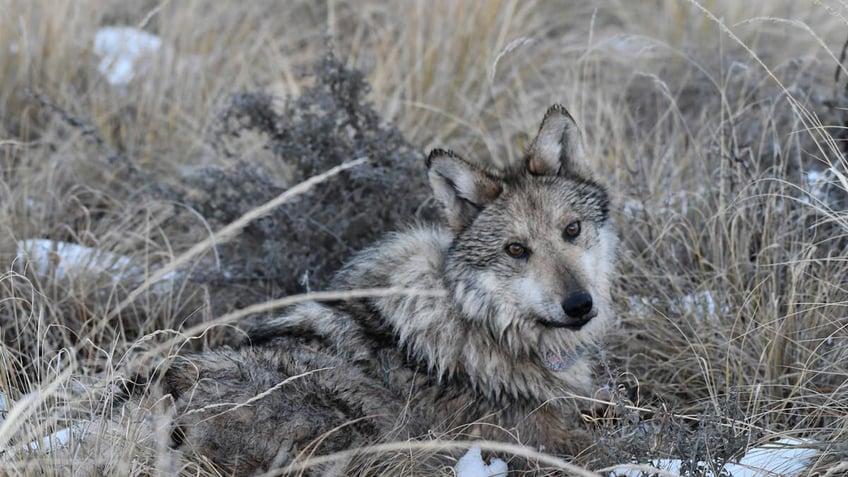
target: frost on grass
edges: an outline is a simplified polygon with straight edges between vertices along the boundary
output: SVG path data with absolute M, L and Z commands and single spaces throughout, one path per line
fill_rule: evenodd
M 465 455 L 459 460 L 454 468 L 457 477 L 504 477 L 508 475 L 508 466 L 503 460 L 493 457 L 487 465 L 482 458 L 482 453 L 480 447 L 471 447 Z

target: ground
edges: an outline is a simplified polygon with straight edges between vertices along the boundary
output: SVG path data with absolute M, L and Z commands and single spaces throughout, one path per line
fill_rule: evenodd
M 844 157 L 848 75 L 842 61 L 847 8 L 840 2 L 693 0 L 563 2 L 547 1 L 225 1 L 0 0 L 0 260 L 0 393 L 10 404 L 0 427 L 0 468 L 4 474 L 30 475 L 56 457 L 43 449 L 22 457 L 15 449 L 102 413 L 119 380 L 184 348 L 205 349 L 238 338 L 237 318 L 253 319 L 279 310 L 281 297 L 322 288 L 328 276 L 351 252 L 404 223 L 432 218 L 423 166 L 424 150 L 448 146 L 467 158 L 496 165 L 516 160 L 549 104 L 564 103 L 583 129 L 585 145 L 612 197 L 622 242 L 615 290 L 617 325 L 599 354 L 599 382 L 629 386 L 615 417 L 589 422 L 599 444 L 576 463 L 589 468 L 668 457 L 686 460 L 693 476 L 700 460 L 717 467 L 750 445 L 780 438 L 811 438 L 821 451 L 809 472 L 844 472 L 848 465 L 848 261 L 848 163 Z M 242 227 L 225 228 L 301 181 L 345 162 L 369 157 L 372 167 L 342 172 Z M 100 469 L 144 473 L 169 465 L 167 449 L 137 441 L 114 453 Z M 150 35 L 128 63 L 118 61 L 98 31 L 126 25 Z M 200 458 L 186 467 L 209 476 L 215 472 Z M 441 452 L 444 446 L 422 443 L 421 452 Z M 126 430 L 141 426 L 129 415 Z

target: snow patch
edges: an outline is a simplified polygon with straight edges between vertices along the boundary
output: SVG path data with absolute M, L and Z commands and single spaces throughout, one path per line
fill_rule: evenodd
M 809 195 L 805 195 L 801 197 L 802 201 L 807 204 L 811 203 L 811 198 L 815 199 L 816 203 L 820 203 L 832 208 L 839 208 L 832 193 L 834 189 L 838 190 L 840 186 L 839 176 L 836 170 L 831 167 L 822 171 L 814 170 L 807 171 L 805 175 L 805 182 L 806 190 Z
M 57 279 L 65 278 L 68 274 L 85 270 L 101 273 L 105 272 L 118 276 L 125 270 L 131 267 L 131 258 L 124 256 L 72 243 L 42 239 L 32 239 L 17 242 L 17 261 L 21 264 L 31 268 L 37 276 L 47 276 L 52 273 Z
M 713 296 L 715 293 L 707 290 L 688 294 L 667 303 L 668 311 L 676 315 L 682 315 L 693 316 L 703 321 L 714 321 L 722 314 L 729 314 L 732 310 L 730 305 L 725 303 L 719 305 Z M 635 296 L 626 297 L 630 311 L 638 315 L 652 314 L 664 301 L 656 297 Z
M 142 280 L 149 274 L 149 270 L 142 265 L 138 264 L 130 257 L 72 243 L 42 239 L 20 240 L 17 245 L 17 255 L 16 262 L 21 269 L 30 268 L 38 277 L 46 277 L 51 276 L 57 279 L 69 277 L 85 272 L 101 273 L 111 275 L 114 284 L 126 279 Z M 182 278 L 182 274 L 177 272 L 171 272 L 162 277 L 159 283 Z
M 686 190 L 670 190 L 655 200 L 647 199 L 625 198 L 622 203 L 622 211 L 625 218 L 630 219 L 635 219 L 647 213 L 649 217 L 658 218 L 671 218 L 684 217 L 688 215 L 690 208 L 703 210 L 704 205 L 699 198 L 704 198 L 708 193 L 706 186 L 700 185 L 694 191 Z
M 644 208 L 641 202 L 633 199 L 626 199 L 623 203 L 622 207 L 622 211 L 627 219 L 635 219 L 639 215 L 644 212 Z
M 70 444 L 72 439 L 81 436 L 86 430 L 78 424 L 74 426 L 58 430 L 42 438 L 30 441 L 28 443 L 9 448 L 0 447 L 0 461 L 18 452 L 39 452 L 46 453 L 57 450 L 67 448 Z M 2 426 L 3 422 L 9 411 L 9 402 L 5 395 L 0 392 L 0 426 Z
M 651 298 L 639 295 L 628 296 L 627 299 L 628 305 L 631 312 L 636 315 L 645 315 L 652 314 L 653 312 L 661 303 L 659 299 L 655 297 Z
M 66 428 L 55 432 L 39 440 L 32 441 L 26 445 L 26 449 L 31 452 L 39 452 L 47 453 L 56 450 L 67 448 L 70 443 L 71 438 L 74 433 L 74 429 L 70 428 Z
M 454 468 L 456 472 L 457 477 L 502 477 L 508 475 L 508 466 L 502 459 L 493 458 L 488 465 L 483 461 L 482 456 L 481 449 L 475 446 L 470 448 L 466 454 L 459 460 Z
M 750 448 L 746 454 L 735 463 L 726 463 L 722 469 L 720 475 L 729 475 L 733 477 L 796 476 L 803 474 L 813 464 L 813 460 L 820 454 L 818 450 L 808 447 L 813 441 L 803 439 L 783 438 L 776 441 Z M 682 463 L 679 459 L 659 459 L 648 464 L 653 468 L 680 475 Z M 640 470 L 632 469 L 623 466 L 613 470 L 609 475 L 613 477 L 638 477 L 645 474 Z M 717 477 L 706 463 L 700 462 L 695 466 L 703 472 L 704 477 Z
M 8 401 L 6 397 L 0 392 L 0 426 L 4 421 L 9 409 Z
M 103 27 L 96 32 L 94 43 L 94 53 L 101 58 L 98 67 L 98 71 L 105 76 L 108 82 L 113 85 L 126 85 L 135 77 L 136 73 L 144 70 L 144 66 L 140 60 L 148 58 L 159 51 L 162 46 L 162 40 L 157 36 L 133 27 L 117 26 L 115 27 Z
M 601 39 L 597 44 L 597 46 L 608 51 L 625 56 L 629 58 L 638 58 L 655 56 L 658 50 L 656 41 L 644 36 L 620 34 Z
M 670 310 L 675 313 L 679 313 L 689 315 L 694 315 L 703 320 L 714 320 L 717 316 L 718 307 L 710 291 L 703 291 L 684 296 L 670 304 Z M 721 313 L 729 313 L 730 309 L 726 304 L 721 307 Z
M 807 447 L 803 445 L 810 445 L 813 441 L 801 439 L 784 438 L 777 441 L 765 444 L 751 449 L 739 460 L 738 464 L 727 464 L 733 474 L 738 477 L 760 475 L 765 471 L 771 472 L 776 475 L 797 475 L 803 473 L 820 453 L 817 449 Z

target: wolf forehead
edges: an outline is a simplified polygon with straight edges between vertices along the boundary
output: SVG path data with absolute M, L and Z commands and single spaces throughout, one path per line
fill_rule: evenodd
M 608 221 L 610 210 L 610 200 L 606 188 L 588 178 L 573 174 L 562 177 L 556 176 L 537 176 L 526 173 L 520 174 L 512 174 L 502 177 L 503 191 L 498 199 L 491 204 L 492 209 L 502 208 L 506 210 L 531 211 L 550 214 L 550 217 L 533 217 L 554 222 L 559 219 L 589 221 L 601 225 Z
M 473 167 L 481 174 L 492 180 L 486 193 L 492 199 L 475 204 L 477 211 L 476 222 L 484 221 L 487 215 L 512 212 L 523 213 L 519 216 L 511 215 L 512 220 L 525 214 L 528 221 L 541 219 L 556 220 L 562 218 L 593 221 L 600 226 L 608 221 L 610 212 L 610 199 L 606 187 L 593 179 L 593 175 L 573 169 L 560 169 L 558 174 L 536 174 L 530 171 L 531 155 L 516 163 L 501 169 L 493 169 L 478 165 Z M 452 150 L 438 148 L 432 150 L 427 160 L 427 167 L 430 168 L 433 157 L 444 156 L 465 163 L 462 158 Z M 537 214 L 527 215 L 528 211 L 552 214 L 556 217 L 541 217 Z M 452 187 L 462 187 L 454 182 L 455 178 L 449 178 Z

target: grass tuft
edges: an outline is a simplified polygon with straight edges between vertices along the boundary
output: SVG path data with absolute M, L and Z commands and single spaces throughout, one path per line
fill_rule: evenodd
M 0 473 L 5 475 L 130 474 L 220 475 L 205 458 L 169 450 L 170 402 L 148 382 L 150 399 L 134 409 L 114 405 L 138 371 L 166 362 L 184 346 L 206 350 L 240 336 L 229 319 L 274 311 L 286 295 L 322 289 L 331 273 L 354 251 L 410 221 L 431 218 L 421 152 L 440 145 L 480 162 L 500 165 L 516 160 L 544 109 L 553 102 L 564 103 L 584 130 L 584 141 L 615 200 L 622 242 L 614 295 L 619 321 L 603 351 L 598 376 L 609 388 L 610 408 L 586 419 L 598 444 L 572 462 L 512 444 L 483 444 L 485 452 L 537 461 L 539 473 L 576 464 L 592 470 L 667 457 L 680 458 L 693 476 L 738 458 L 748 447 L 783 437 L 812 439 L 822 452 L 809 473 L 839 475 L 848 463 L 848 169 L 845 141 L 848 81 L 843 58 L 846 6 L 831 2 L 662 1 L 642 4 L 602 0 L 585 5 L 506 0 L 482 2 L 368 0 L 364 2 L 256 1 L 240 4 L 206 1 L 0 0 L 0 202 L 0 397 Z M 433 440 L 389 443 L 339 456 L 316 456 L 291 473 L 306 472 L 311 465 L 358 466 L 391 475 L 450 475 L 452 459 L 471 443 L 453 441 L 458 436 L 433 436 Z M 93 41 L 99 27 L 135 26 L 162 38 L 162 51 L 138 61 L 134 80 L 112 86 L 99 71 Z M 311 176 L 364 157 L 368 165 L 349 169 L 271 211 L 260 208 Z M 66 431 L 89 452 L 48 451 L 41 439 Z M 92 255 L 83 265 L 62 255 L 61 242 L 114 257 L 107 265 Z M 42 263 L 23 245 L 39 239 L 55 244 Z

